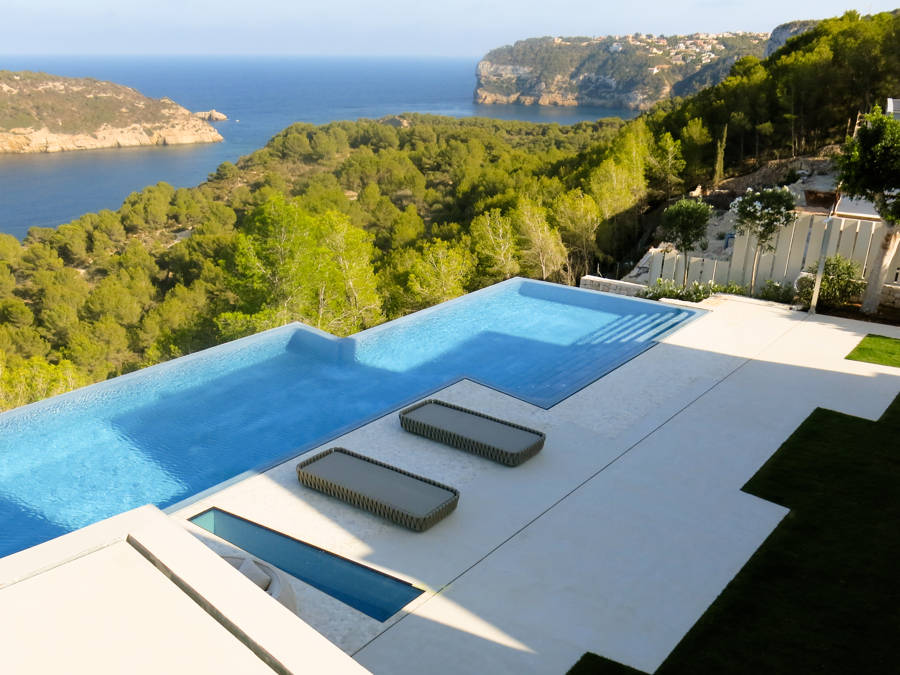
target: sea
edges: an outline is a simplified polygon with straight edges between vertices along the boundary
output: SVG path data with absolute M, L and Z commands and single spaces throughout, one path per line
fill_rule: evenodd
M 225 140 L 219 144 L 113 149 L 29 155 L 0 154 L 0 231 L 23 239 L 31 226 L 55 227 L 88 212 L 119 208 L 128 194 L 163 180 L 178 188 L 199 185 L 224 161 L 233 161 L 263 146 L 276 133 L 295 122 L 323 123 L 414 112 L 460 117 L 476 116 L 567 125 L 612 116 L 633 118 L 633 111 L 588 107 L 566 108 L 508 105 L 478 105 L 473 102 L 477 59 L 407 58 L 228 56 L 117 57 L 103 56 L 0 56 L 0 70 L 32 70 L 73 77 L 88 77 L 127 85 L 152 98 L 168 97 L 192 111 L 219 110 L 230 118 L 215 125 Z

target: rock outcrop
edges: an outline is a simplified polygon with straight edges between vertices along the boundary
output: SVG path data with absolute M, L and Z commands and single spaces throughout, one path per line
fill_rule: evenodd
M 212 122 L 225 121 L 228 119 L 226 115 L 214 109 L 207 111 L 202 111 L 194 112 L 193 115 L 197 118 Z
M 128 87 L 90 79 L 65 78 L 41 73 L 0 71 L 0 153 L 32 153 L 152 145 L 168 145 L 219 142 L 223 138 L 210 124 L 169 99 L 151 99 Z
M 768 57 L 780 48 L 791 38 L 806 32 L 814 28 L 820 22 L 816 20 L 804 20 L 790 22 L 777 26 L 772 32 L 766 44 L 764 56 Z

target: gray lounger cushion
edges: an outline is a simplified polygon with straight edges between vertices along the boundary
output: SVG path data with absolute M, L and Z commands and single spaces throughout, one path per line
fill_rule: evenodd
M 454 510 L 458 502 L 459 492 L 453 488 L 336 446 L 297 464 L 298 479 L 302 484 L 393 521 L 415 531 L 426 530 Z
M 537 454 L 544 445 L 545 433 L 438 400 L 429 399 L 401 411 L 400 416 L 401 425 L 405 430 L 468 452 L 480 455 L 509 466 L 516 466 Z

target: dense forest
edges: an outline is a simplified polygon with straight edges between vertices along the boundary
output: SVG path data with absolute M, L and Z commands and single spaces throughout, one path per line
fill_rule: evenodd
M 841 140 L 858 113 L 900 91 L 899 17 L 887 13 L 865 18 L 850 13 L 793 39 L 764 62 L 752 57 L 737 62 L 727 80 L 690 98 L 668 102 L 634 121 L 606 120 L 569 126 L 414 115 L 322 125 L 295 124 L 277 135 L 263 148 L 235 163 L 224 163 L 198 188 L 175 189 L 163 182 L 128 197 L 119 210 L 88 214 L 57 228 L 32 228 L 23 242 L 0 234 L 0 409 L 19 405 L 297 319 L 342 336 L 515 275 L 574 284 L 583 273 L 634 259 L 653 233 L 644 215 L 697 181 L 708 184 L 726 174 L 744 172 L 765 159 L 807 152 Z

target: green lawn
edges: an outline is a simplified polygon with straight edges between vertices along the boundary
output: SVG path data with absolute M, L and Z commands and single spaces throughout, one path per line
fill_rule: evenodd
M 792 510 L 662 665 L 657 675 L 724 673 L 732 674 L 831 673 L 900 673 L 900 435 L 900 395 L 878 421 L 874 422 L 822 409 L 815 410 L 747 484 L 743 490 Z M 638 672 L 589 652 L 571 669 L 570 673 L 627 675 Z
M 891 366 L 900 367 L 900 340 L 888 337 L 872 334 L 868 334 L 846 358 L 849 359 Z

